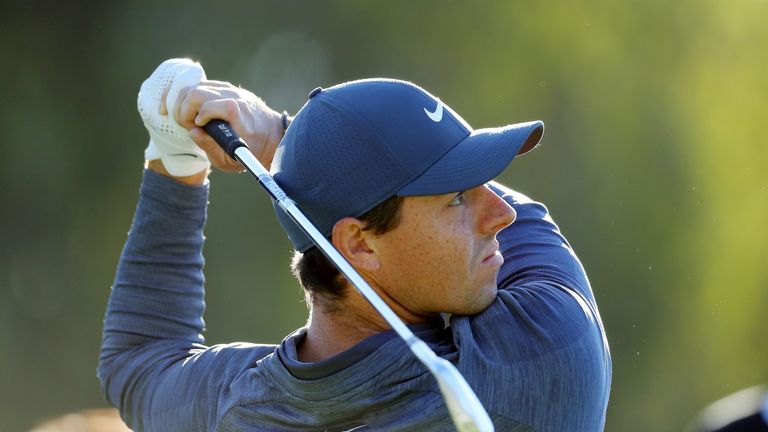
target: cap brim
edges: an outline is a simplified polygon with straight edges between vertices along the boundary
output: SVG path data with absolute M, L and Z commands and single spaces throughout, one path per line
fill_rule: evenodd
M 526 153 L 538 145 L 543 135 L 544 125 L 540 120 L 501 127 L 475 130 L 454 147 L 422 174 L 397 192 L 399 196 L 431 195 L 462 191 L 484 184 L 499 175 L 516 156 Z

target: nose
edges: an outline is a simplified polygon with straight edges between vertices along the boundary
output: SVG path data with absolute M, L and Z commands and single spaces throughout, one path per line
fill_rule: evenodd
M 515 209 L 490 189 L 487 187 L 481 187 L 484 199 L 483 213 L 480 219 L 480 231 L 484 234 L 489 234 L 494 235 L 501 230 L 514 222 L 517 216 Z

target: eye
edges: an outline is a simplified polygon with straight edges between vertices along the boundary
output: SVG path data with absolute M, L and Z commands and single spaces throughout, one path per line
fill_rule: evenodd
M 449 206 L 457 206 L 463 204 L 465 198 L 464 197 L 464 192 L 458 192 L 452 199 L 449 203 Z

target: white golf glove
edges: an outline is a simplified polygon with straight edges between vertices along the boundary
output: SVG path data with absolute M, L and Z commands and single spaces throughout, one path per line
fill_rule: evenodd
M 145 151 L 145 160 L 161 159 L 168 173 L 174 176 L 189 176 L 210 168 L 210 163 L 205 152 L 198 147 L 190 137 L 186 129 L 177 124 L 173 116 L 180 90 L 186 87 L 195 86 L 207 77 L 201 65 L 188 59 L 170 59 L 163 62 L 142 84 L 137 99 L 138 110 L 150 137 L 149 144 Z M 168 93 L 165 100 L 167 115 L 161 115 L 159 111 L 162 95 L 167 89 Z

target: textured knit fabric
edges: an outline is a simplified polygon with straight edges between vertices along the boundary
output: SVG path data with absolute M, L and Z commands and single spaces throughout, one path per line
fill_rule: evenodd
M 450 431 L 454 428 L 434 378 L 392 331 L 371 336 L 343 353 L 317 363 L 299 363 L 296 347 L 307 332 L 303 328 L 286 337 L 279 346 L 238 343 L 204 346 L 203 234 L 209 186 L 188 187 L 145 170 L 135 217 L 121 256 L 106 315 L 98 375 L 108 400 L 119 408 L 127 424 L 137 431 Z M 476 316 L 452 316 L 448 327 L 440 320 L 410 327 L 440 356 L 452 362 L 469 382 L 492 418 L 497 431 L 603 431 L 611 377 L 611 359 L 598 311 L 585 271 L 543 205 L 494 183 L 492 188 L 517 210 L 517 220 L 498 235 L 505 261 L 498 277 L 499 294 L 491 306 Z M 255 287 L 254 296 L 267 287 Z

